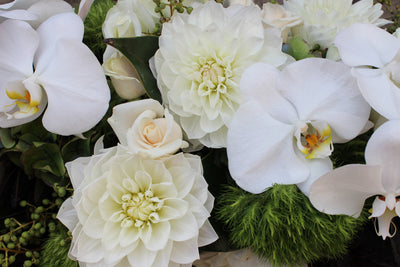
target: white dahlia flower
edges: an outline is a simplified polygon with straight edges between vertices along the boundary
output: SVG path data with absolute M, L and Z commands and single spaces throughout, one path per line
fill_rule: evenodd
M 334 38 L 338 32 L 355 23 L 370 23 L 379 26 L 383 26 L 391 21 L 379 18 L 383 13 L 381 4 L 373 4 L 373 0 L 362 0 L 352 5 L 352 0 L 285 0 L 284 5 L 285 9 L 300 17 L 304 20 L 303 24 L 292 29 L 294 34 L 302 37 L 311 47 L 317 44 L 323 49 L 332 47 Z
M 281 52 L 282 42 L 279 29 L 273 28 L 264 30 L 260 10 L 257 6 L 247 6 L 235 5 L 225 8 L 219 4 L 211 1 L 203 5 L 197 5 L 191 14 L 174 14 L 170 22 L 164 24 L 159 42 L 159 49 L 156 53 L 153 67 L 153 71 L 156 75 L 164 103 L 175 116 L 186 133 L 189 139 L 197 139 L 203 144 L 209 147 L 225 147 L 227 131 L 233 115 L 241 103 L 241 96 L 239 90 L 239 83 L 241 76 L 245 69 L 256 62 L 266 62 L 278 67 L 287 61 L 288 57 Z
M 78 261 L 83 266 L 128 266 L 153 267 L 189 265 L 199 257 L 198 247 L 206 245 L 216 240 L 217 236 L 208 221 L 213 204 L 213 197 L 207 190 L 207 184 L 202 175 L 202 166 L 200 158 L 194 155 L 181 153 L 158 160 L 142 157 L 129 151 L 123 145 L 103 150 L 91 157 L 79 158 L 66 164 L 74 190 L 74 195 L 63 203 L 57 217 L 69 228 L 73 237 L 69 257 Z

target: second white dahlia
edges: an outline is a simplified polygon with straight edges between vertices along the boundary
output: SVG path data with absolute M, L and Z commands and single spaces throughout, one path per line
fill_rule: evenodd
M 253 6 L 244 6 L 236 5 L 226 8 L 210 0 L 206 5 L 197 5 L 191 14 L 174 14 L 170 22 L 164 24 L 159 43 L 159 49 L 155 55 L 154 68 L 164 103 L 175 116 L 190 139 L 197 139 L 203 144 L 209 147 L 225 147 L 227 131 L 233 115 L 241 103 L 241 98 L 239 90 L 239 82 L 242 74 L 246 68 L 257 62 L 264 62 L 269 63 L 277 67 L 286 62 L 287 56 L 281 52 L 282 40 L 278 29 L 264 29 L 259 7 Z
M 390 21 L 380 18 L 383 13 L 382 4 L 373 4 L 373 0 L 362 0 L 352 5 L 352 0 L 285 0 L 284 5 L 285 9 L 302 18 L 304 23 L 294 28 L 295 35 L 301 36 L 311 47 L 318 44 L 324 49 L 333 46 L 333 40 L 338 32 L 355 23 L 370 23 L 380 27 L 390 22 Z

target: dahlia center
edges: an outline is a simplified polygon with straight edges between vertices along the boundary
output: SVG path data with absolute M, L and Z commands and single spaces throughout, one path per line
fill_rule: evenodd
M 198 92 L 200 96 L 208 96 L 215 93 L 219 94 L 223 94 L 227 93 L 227 87 L 226 83 L 232 76 L 232 72 L 228 64 L 224 64 L 223 60 L 219 59 L 211 59 L 199 58 L 199 68 L 198 73 L 200 77 L 199 82 Z
M 153 192 L 150 189 L 144 192 L 132 193 L 128 193 L 124 194 L 121 198 L 122 207 L 124 218 L 121 222 L 121 227 L 129 227 L 134 226 L 139 228 L 143 227 L 147 224 L 156 223 L 160 221 L 158 212 L 163 206 L 163 201 L 158 198 L 154 196 Z

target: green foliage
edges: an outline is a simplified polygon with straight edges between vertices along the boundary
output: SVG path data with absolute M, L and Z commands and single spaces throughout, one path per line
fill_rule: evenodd
M 305 195 L 301 193 L 295 185 L 275 185 L 266 192 L 259 194 L 248 193 L 239 188 L 229 186 L 217 202 L 218 219 L 224 222 L 230 231 L 230 238 L 234 246 L 243 247 L 249 247 L 261 257 L 268 260 L 274 265 L 296 265 L 307 262 L 312 262 L 324 258 L 336 258 L 346 253 L 347 247 L 361 225 L 367 220 L 366 211 L 357 219 L 344 215 L 332 216 L 319 212 L 314 208 Z
M 161 103 L 161 94 L 157 86 L 157 82 L 152 73 L 149 66 L 149 59 L 154 55 L 158 48 L 158 37 L 152 36 L 140 36 L 142 37 L 124 38 L 120 38 L 106 39 L 105 42 L 119 50 L 123 54 L 125 55 L 132 64 L 136 70 L 147 94 L 151 98 L 155 99 Z
M 68 253 L 70 246 L 71 241 L 71 237 L 66 228 L 60 223 L 58 223 L 55 233 L 52 233 L 43 246 L 41 261 L 41 267 L 53 267 L 55 266 L 60 267 L 77 267 L 78 263 L 68 258 Z
M 335 168 L 345 165 L 350 164 L 365 164 L 365 160 L 364 153 L 367 143 L 369 139 L 372 134 L 372 130 L 361 135 L 354 139 L 346 143 L 342 144 L 334 144 L 334 150 L 332 154 L 331 159 L 333 163 Z
M 108 11 L 114 4 L 112 0 L 96 0 L 92 5 L 88 14 L 84 22 L 85 27 L 85 31 L 83 41 L 92 51 L 96 56 L 101 63 L 102 61 L 102 56 L 107 45 L 103 43 L 102 26 Z

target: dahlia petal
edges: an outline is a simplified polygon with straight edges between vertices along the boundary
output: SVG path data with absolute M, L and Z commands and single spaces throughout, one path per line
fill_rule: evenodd
M 153 266 L 153 263 L 158 253 L 155 251 L 150 251 L 146 249 L 144 245 L 140 241 L 138 245 L 129 255 L 127 255 L 130 265 L 133 266 L 149 267 Z
M 90 238 L 97 239 L 102 239 L 104 227 L 106 222 L 101 219 L 99 219 L 100 217 L 100 213 L 98 209 L 94 209 L 90 214 L 88 218 L 83 225 L 82 231 L 84 231 L 86 235 Z
M 192 238 L 190 239 L 185 241 L 179 242 L 174 242 L 173 248 L 171 254 L 171 261 L 182 264 L 186 264 L 191 263 L 196 260 L 200 258 L 199 253 L 198 247 L 197 238 Z
M 210 244 L 214 242 L 218 239 L 218 235 L 217 234 L 208 220 L 204 222 L 204 223 L 199 230 L 198 242 L 198 246 L 201 247 Z
M 170 220 L 171 229 L 170 236 L 169 238 L 174 241 L 185 241 L 195 237 L 198 235 L 198 227 L 197 222 L 194 216 L 191 212 L 187 212 L 185 215 L 180 218 L 174 220 Z
M 152 226 L 152 231 L 151 236 L 148 242 L 147 243 L 144 239 L 143 241 L 144 245 L 148 250 L 153 251 L 157 251 L 161 250 L 166 246 L 169 239 L 171 226 L 169 222 L 159 222 L 157 223 L 153 223 Z
M 72 232 L 75 227 L 78 223 L 79 222 L 78 220 L 77 213 L 74 206 L 73 207 L 71 198 L 68 198 L 68 199 L 64 201 L 59 210 L 57 214 L 57 219 L 58 219 Z
M 123 227 L 121 231 L 119 236 L 120 246 L 123 247 L 131 247 L 132 250 L 137 246 L 139 237 L 140 237 L 140 232 L 138 228 L 136 227 Z

